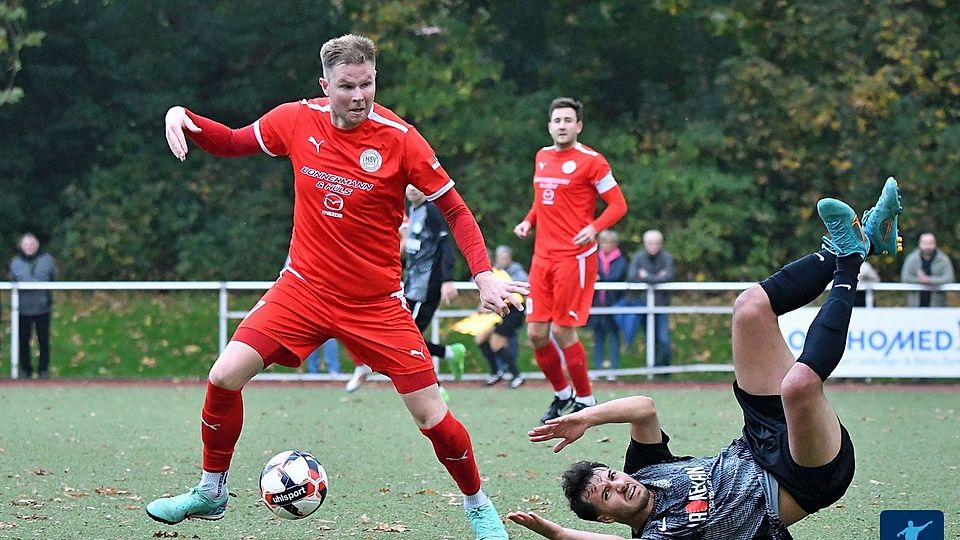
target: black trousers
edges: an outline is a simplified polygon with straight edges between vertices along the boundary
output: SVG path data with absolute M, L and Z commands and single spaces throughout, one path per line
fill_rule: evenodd
M 429 281 L 428 289 L 426 298 L 423 302 L 413 301 L 410 306 L 416 324 L 422 334 L 428 328 L 439 306 L 441 297 L 441 283 L 439 277 L 439 272 L 433 272 Z M 431 355 L 436 357 L 443 358 L 445 353 L 445 345 L 434 343 L 425 339 L 426 346 Z
M 50 313 L 38 315 L 19 315 L 19 366 L 20 376 L 26 378 L 31 377 L 33 373 L 30 350 L 30 340 L 35 329 L 39 346 L 39 367 L 38 372 L 44 377 L 48 371 L 50 354 L 49 353 Z

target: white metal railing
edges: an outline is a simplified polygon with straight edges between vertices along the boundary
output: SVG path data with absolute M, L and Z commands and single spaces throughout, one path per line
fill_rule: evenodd
M 218 313 L 218 345 L 221 353 L 227 344 L 229 321 L 244 318 L 247 310 L 229 310 L 229 291 L 246 290 L 265 290 L 273 285 L 273 281 L 208 281 L 180 282 L 174 281 L 112 282 L 91 281 L 87 282 L 0 282 L 0 290 L 10 290 L 10 349 L 11 378 L 19 378 L 19 295 L 21 290 L 76 291 L 81 290 L 214 290 L 219 292 Z M 621 314 L 625 313 L 646 314 L 669 313 L 714 314 L 730 314 L 733 310 L 732 306 L 707 306 L 685 305 L 655 306 L 656 290 L 707 292 L 743 291 L 757 282 L 678 282 L 659 284 L 597 282 L 596 290 L 645 291 L 647 305 L 591 308 L 591 314 Z M 706 364 L 667 366 L 655 366 L 655 317 L 646 317 L 646 367 L 591 371 L 595 374 L 646 375 L 650 376 L 660 373 L 687 372 L 732 371 L 732 364 Z M 960 284 L 932 286 L 892 283 L 864 283 L 858 288 L 865 292 L 866 308 L 875 306 L 875 292 L 880 291 L 960 291 Z M 473 314 L 475 310 L 453 309 L 439 309 L 432 322 L 432 341 L 439 341 L 439 318 L 464 317 Z M 454 282 L 459 291 L 476 290 L 476 284 L 470 282 Z M 312 374 L 301 378 L 321 380 L 330 376 Z M 541 373 L 530 373 L 531 378 L 543 378 Z M 273 378 L 278 375 L 268 375 L 261 378 Z M 483 374 L 475 376 L 466 378 L 482 378 Z

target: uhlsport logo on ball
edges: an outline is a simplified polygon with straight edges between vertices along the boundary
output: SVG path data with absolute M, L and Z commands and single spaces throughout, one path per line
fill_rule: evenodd
M 309 453 L 296 450 L 280 452 L 268 461 L 262 471 L 260 478 L 260 491 L 262 500 L 275 515 L 285 519 L 302 519 L 316 511 L 323 503 L 326 497 L 328 485 L 327 475 L 322 465 Z

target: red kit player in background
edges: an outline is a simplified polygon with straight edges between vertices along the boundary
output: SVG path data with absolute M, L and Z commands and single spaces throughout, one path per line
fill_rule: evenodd
M 469 434 L 441 399 L 431 357 L 407 307 L 401 288 L 401 268 L 397 247 L 407 184 L 413 184 L 442 210 L 454 237 L 468 263 L 485 307 L 506 315 L 512 292 L 526 293 L 525 283 L 504 283 L 493 276 L 480 229 L 426 140 L 408 123 L 374 101 L 376 85 L 375 44 L 366 37 L 347 35 L 325 42 L 320 52 L 323 75 L 319 82 L 326 97 L 281 104 L 250 125 L 236 131 L 181 107 L 170 108 L 165 118 L 167 142 L 175 156 L 184 161 L 188 150 L 185 135 L 207 152 L 224 158 L 262 153 L 289 158 L 294 168 L 295 195 L 290 261 L 272 287 L 251 310 L 209 372 L 206 396 L 202 411 L 203 472 L 199 485 L 182 495 L 155 500 L 145 508 L 152 519 L 171 524 L 190 518 L 216 520 L 224 516 L 228 496 L 227 473 L 243 422 L 242 387 L 269 364 L 297 367 L 309 353 L 331 337 L 340 341 L 352 355 L 391 379 L 419 429 L 432 442 L 436 455 L 464 494 L 464 507 L 478 539 L 508 539 L 496 509 L 483 491 Z
M 587 323 L 597 275 L 597 233 L 615 224 L 627 211 L 626 202 L 607 161 L 600 153 L 578 142 L 577 138 L 583 127 L 581 102 L 563 96 L 552 101 L 549 108 L 548 131 L 555 144 L 541 149 L 536 155 L 534 167 L 534 201 L 529 213 L 513 230 L 518 237 L 525 238 L 533 227 L 537 228 L 534 251 L 529 277 L 531 291 L 527 303 L 528 335 L 534 348 L 535 360 L 553 387 L 555 396 L 540 422 L 556 418 L 569 411 L 578 411 L 595 404 L 587 371 L 586 352 L 575 330 Z M 573 388 L 568 384 L 557 349 L 550 341 L 551 333 L 564 354 Z M 597 194 L 608 205 L 599 217 L 595 217 Z

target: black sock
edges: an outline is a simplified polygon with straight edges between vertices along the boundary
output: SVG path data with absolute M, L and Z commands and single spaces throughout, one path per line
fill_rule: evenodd
M 479 347 L 484 356 L 487 360 L 490 366 L 491 371 L 490 372 L 492 376 L 499 372 L 499 368 L 497 358 L 497 354 L 493 351 L 488 342 L 484 342 L 479 345 Z
M 839 363 L 845 350 L 849 325 L 857 286 L 857 278 L 863 258 L 858 253 L 837 259 L 837 268 L 834 274 L 834 284 L 826 300 L 808 330 L 802 353 L 797 361 L 806 364 L 817 373 L 824 382 L 835 369 Z
M 825 249 L 798 259 L 785 266 L 771 276 L 760 283 L 770 300 L 773 312 L 778 316 L 807 305 L 821 295 L 829 282 L 833 279 L 835 270 L 837 269 L 836 256 Z
M 515 377 L 518 377 L 520 374 L 518 369 L 516 357 L 511 352 L 509 349 L 509 345 L 505 345 L 496 353 L 506 366 L 508 371 Z
M 446 350 L 446 346 L 426 341 L 426 346 L 431 355 L 440 358 L 445 358 Z

